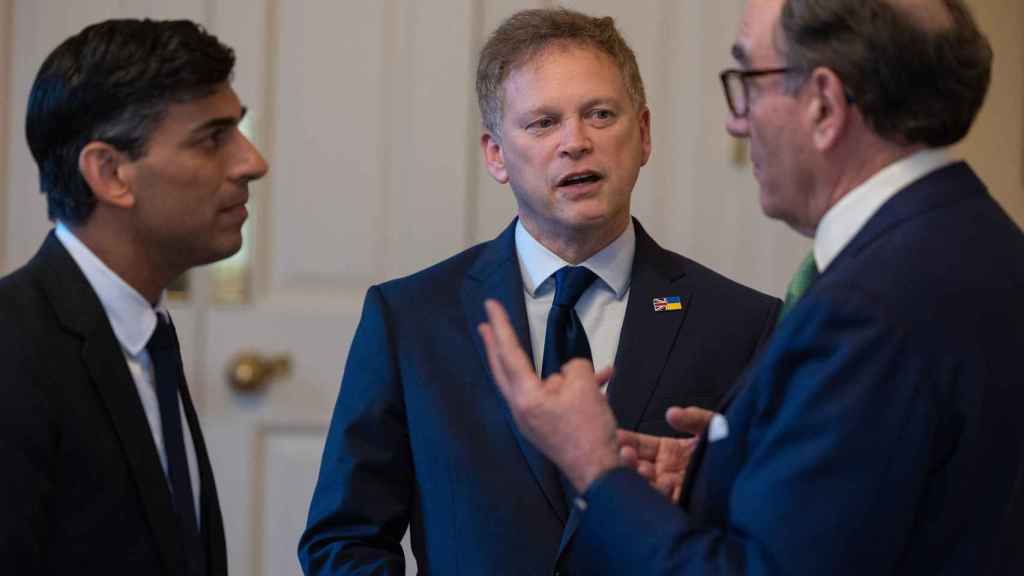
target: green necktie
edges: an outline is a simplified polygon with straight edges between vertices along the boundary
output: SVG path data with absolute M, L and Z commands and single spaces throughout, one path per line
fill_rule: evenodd
M 802 296 L 813 283 L 819 275 L 813 251 L 811 251 L 806 256 L 793 276 L 787 288 L 784 303 L 779 315 L 780 321 L 796 304 Z

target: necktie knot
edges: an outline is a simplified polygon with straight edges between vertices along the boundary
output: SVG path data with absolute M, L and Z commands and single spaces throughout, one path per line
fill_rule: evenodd
M 157 351 L 179 351 L 179 345 L 175 330 L 172 323 L 160 313 L 157 313 L 157 323 L 153 333 L 146 345 L 146 349 L 152 354 Z
M 554 273 L 556 286 L 553 306 L 564 308 L 574 308 L 579 299 L 596 278 L 595 274 L 587 268 L 582 266 L 565 266 Z

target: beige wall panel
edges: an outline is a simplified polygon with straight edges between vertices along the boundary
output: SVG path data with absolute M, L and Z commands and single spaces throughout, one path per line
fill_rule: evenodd
M 388 44 L 393 41 L 394 23 L 387 18 L 392 2 L 321 2 L 281 3 L 276 11 L 276 40 L 273 55 L 273 121 L 271 154 L 269 225 L 273 243 L 271 278 L 275 287 L 322 287 L 364 286 L 377 275 L 378 264 L 385 255 L 385 174 L 389 167 L 388 132 L 389 107 Z
M 476 105 L 473 91 L 475 0 L 461 0 L 427 3 L 416 0 L 403 0 L 399 4 L 392 48 L 396 64 L 389 70 L 392 89 L 387 96 L 391 149 L 385 220 L 381 222 L 387 244 L 387 256 L 380 269 L 382 278 L 407 274 L 430 265 L 459 251 L 468 244 L 470 187 L 476 158 L 470 156 L 472 132 L 476 125 L 471 112 Z
M 972 165 L 989 187 L 992 194 L 1019 224 L 1024 226 L 1024 44 L 1021 40 L 1021 31 L 1024 26 L 1024 5 L 1018 0 L 969 0 L 979 25 L 988 36 L 994 51 L 993 77 L 988 97 L 971 132 L 957 149 Z

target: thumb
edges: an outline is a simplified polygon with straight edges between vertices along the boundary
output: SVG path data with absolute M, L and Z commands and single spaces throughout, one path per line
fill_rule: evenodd
M 709 425 L 714 413 L 714 412 L 697 407 L 690 406 L 685 408 L 677 407 L 670 407 L 666 413 L 666 419 L 670 426 L 677 431 L 684 432 L 697 436 L 701 435 Z

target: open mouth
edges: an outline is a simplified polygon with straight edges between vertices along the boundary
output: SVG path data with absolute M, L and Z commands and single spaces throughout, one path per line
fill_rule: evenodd
M 558 185 L 560 187 L 564 187 L 584 185 L 600 181 L 603 177 L 598 173 L 591 171 L 587 171 L 585 172 L 573 173 L 566 176 L 559 180 Z

